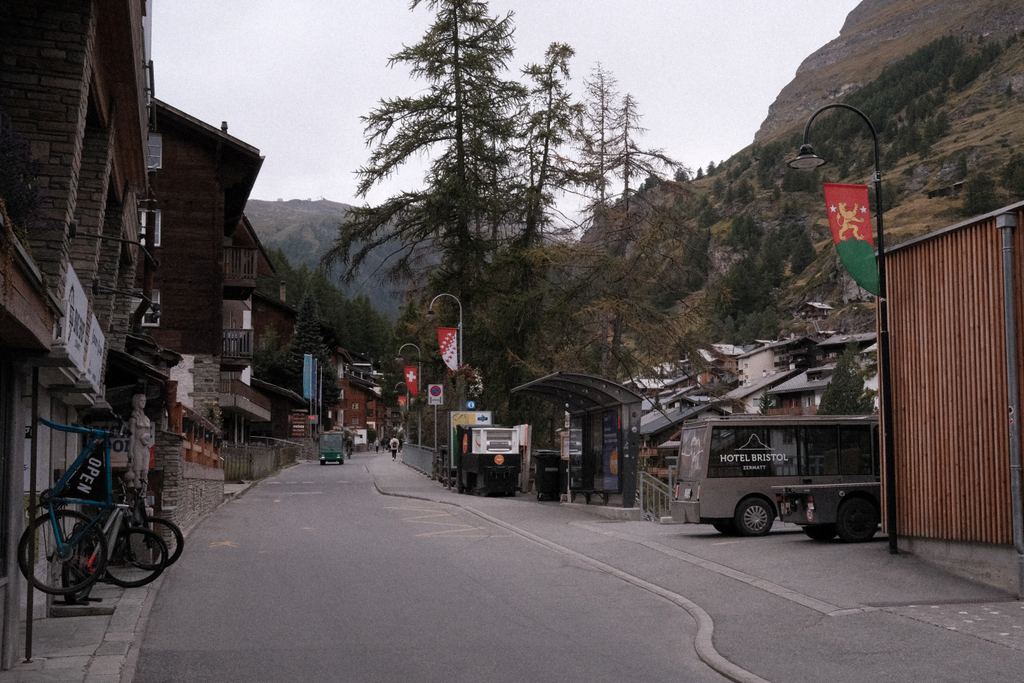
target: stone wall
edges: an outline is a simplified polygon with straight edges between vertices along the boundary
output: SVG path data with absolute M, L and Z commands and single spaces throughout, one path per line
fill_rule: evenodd
M 175 520 L 184 533 L 188 533 L 201 519 L 221 505 L 224 500 L 224 483 L 222 471 L 203 467 L 194 463 L 185 463 L 185 475 L 180 492 L 181 496 L 181 501 L 176 511 Z
M 207 403 L 218 403 L 219 399 L 220 375 L 220 358 L 203 354 L 198 354 L 194 357 L 193 372 L 194 392 L 193 397 L 194 409 L 203 413 L 202 406 Z
M 224 490 L 224 474 L 222 470 L 183 461 L 183 435 L 166 432 L 157 432 L 155 468 L 162 472 L 162 487 L 160 493 L 160 515 L 174 522 L 185 532 L 192 528 L 207 514 L 213 511 L 223 502 Z

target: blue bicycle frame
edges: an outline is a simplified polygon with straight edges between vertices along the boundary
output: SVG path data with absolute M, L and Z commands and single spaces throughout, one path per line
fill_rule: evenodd
M 85 447 L 52 488 L 41 495 L 41 503 L 52 517 L 55 509 L 73 504 L 88 505 L 101 509 L 86 528 L 72 540 L 72 545 L 91 527 L 99 520 L 105 518 L 108 512 L 116 507 L 113 496 L 110 457 L 110 439 L 119 435 L 109 431 L 61 424 L 40 418 L 41 423 L 54 430 L 85 435 L 88 439 Z M 68 495 L 61 495 L 70 484 Z

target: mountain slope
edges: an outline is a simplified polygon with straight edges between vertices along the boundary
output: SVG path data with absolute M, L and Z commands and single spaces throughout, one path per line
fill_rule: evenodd
M 280 249 L 294 267 L 305 265 L 311 269 L 317 268 L 321 258 L 337 237 L 340 224 L 346 219 L 350 205 L 324 200 L 293 200 L 272 202 L 251 199 L 247 204 L 245 212 L 264 246 L 269 250 Z M 366 293 L 376 311 L 392 319 L 398 316 L 399 303 L 385 286 L 370 278 L 341 287 L 347 298 Z M 364 271 L 371 274 L 379 264 L 370 262 Z
M 980 36 L 990 40 L 1002 40 L 1024 29 L 1024 3 L 1014 0 L 865 0 L 849 14 L 838 37 L 805 59 L 798 69 L 794 80 L 780 92 L 755 137 L 756 142 L 765 141 L 777 133 L 803 121 L 817 108 L 855 90 L 879 75 L 885 66 L 936 39 L 949 35 L 965 40 Z

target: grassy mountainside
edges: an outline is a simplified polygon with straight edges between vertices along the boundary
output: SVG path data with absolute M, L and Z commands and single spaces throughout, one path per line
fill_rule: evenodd
M 1024 33 L 1024 5 L 1005 2 L 953 3 L 867 0 L 851 14 L 841 38 L 808 58 L 795 80 L 780 95 L 754 143 L 690 185 L 704 207 L 700 218 L 710 230 L 712 265 L 707 279 L 717 321 L 731 342 L 747 342 L 751 334 L 769 335 L 773 323 L 790 332 L 808 332 L 795 318 L 795 311 L 806 301 L 823 301 L 839 309 L 831 324 L 841 331 L 854 332 L 874 327 L 873 298 L 855 286 L 840 266 L 828 232 L 821 182 L 869 184 L 874 163 L 868 127 L 851 112 L 830 112 L 817 118 L 809 135 L 816 151 L 830 163 L 812 174 L 788 169 L 785 162 L 796 155 L 806 121 L 814 110 L 827 103 L 844 102 L 863 110 L 879 132 L 887 247 L 1024 198 L 1024 183 L 1011 181 L 1016 172 L 1024 179 L 1024 157 L 1014 156 L 1024 134 Z M 755 293 L 767 286 L 775 287 L 770 302 L 761 297 L 760 308 L 743 307 L 744 284 L 757 269 L 778 269 L 779 254 L 772 252 L 780 234 L 803 230 L 814 245 L 816 258 L 802 270 L 787 260 L 783 277 L 751 288 Z M 773 302 L 777 317 L 763 326 L 743 324 Z M 745 221 L 752 222 L 744 231 L 757 239 L 736 239 Z M 746 269 L 737 274 L 737 262 Z

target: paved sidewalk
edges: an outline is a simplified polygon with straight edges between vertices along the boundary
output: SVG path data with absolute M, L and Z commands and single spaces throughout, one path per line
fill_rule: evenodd
M 51 613 L 59 615 L 33 621 L 32 660 L 26 662 L 24 627 L 22 623 L 21 649 L 17 654 L 16 663 L 10 670 L 0 671 L 0 683 L 130 683 L 134 675 L 139 643 L 144 632 L 146 619 L 163 579 L 163 575 L 147 586 L 127 589 L 104 583 L 95 584 L 89 598 L 98 599 L 82 606 L 65 604 L 61 598 L 55 599 Z M 240 495 L 253 484 L 225 484 L 225 502 Z

